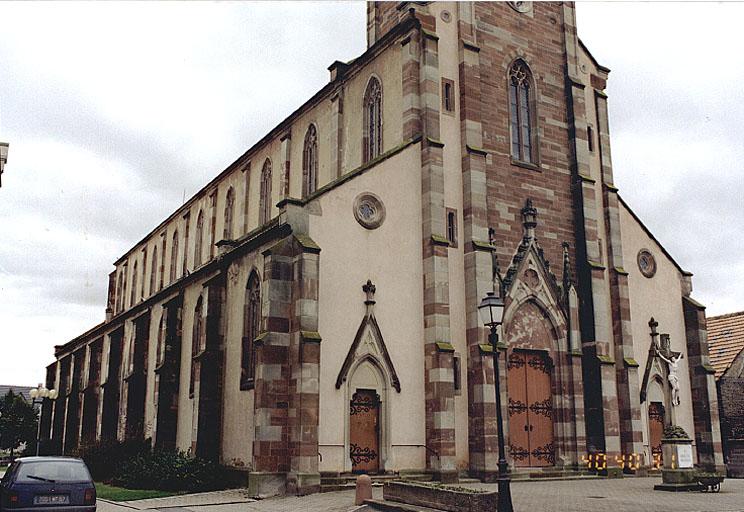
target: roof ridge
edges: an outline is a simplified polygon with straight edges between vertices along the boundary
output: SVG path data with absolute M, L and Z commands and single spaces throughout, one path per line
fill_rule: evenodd
M 736 316 L 744 315 L 744 311 L 740 311 L 736 312 L 728 313 L 722 315 L 712 316 L 707 318 L 708 321 L 716 319 L 721 319 L 728 318 Z

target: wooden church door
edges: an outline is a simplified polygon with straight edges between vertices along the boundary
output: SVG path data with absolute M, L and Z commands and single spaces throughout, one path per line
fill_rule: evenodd
M 379 469 L 379 418 L 380 402 L 378 394 L 373 390 L 358 389 L 353 395 L 350 406 L 350 455 L 353 473 L 376 473 Z
M 537 467 L 554 465 L 555 453 L 553 434 L 553 414 L 551 384 L 551 365 L 547 354 L 543 352 L 514 351 L 509 356 L 507 364 L 508 392 L 509 439 L 511 456 L 516 467 Z
M 660 402 L 650 402 L 648 408 L 649 432 L 649 447 L 651 454 L 651 460 L 650 462 L 652 466 L 661 467 L 662 463 L 662 450 L 661 441 L 663 437 L 664 423 L 664 405 Z

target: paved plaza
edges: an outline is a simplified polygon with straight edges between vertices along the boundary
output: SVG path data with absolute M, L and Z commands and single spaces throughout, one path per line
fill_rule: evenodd
M 744 480 L 727 479 L 722 485 L 720 493 L 702 493 L 698 492 L 674 493 L 653 491 L 653 485 L 661 481 L 658 477 L 606 480 L 602 479 L 573 481 L 513 482 L 512 489 L 515 512 L 596 512 L 602 510 L 616 512 L 723 512 L 744 511 Z M 145 500 L 116 504 L 99 500 L 98 512 L 131 512 L 135 510 L 157 510 L 165 512 L 288 512 L 292 511 L 313 512 L 349 512 L 366 508 L 353 505 L 354 491 L 315 494 L 303 497 L 285 497 L 262 500 L 252 500 L 240 489 L 220 492 Z M 494 484 L 467 484 L 472 488 L 496 489 Z M 372 490 L 375 498 L 382 499 L 382 489 L 377 487 Z

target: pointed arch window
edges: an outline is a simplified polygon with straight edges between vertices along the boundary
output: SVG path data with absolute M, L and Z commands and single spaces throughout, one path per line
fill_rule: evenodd
M 317 132 L 316 128 L 314 124 L 310 124 L 305 136 L 303 154 L 303 198 L 311 194 L 317 189 L 318 159 Z
M 516 160 L 528 163 L 536 163 L 535 152 L 535 109 L 533 77 L 529 68 L 523 60 L 519 59 L 512 64 L 509 71 L 509 97 L 511 144 L 511 156 Z
M 130 300 L 129 304 L 131 308 L 135 304 L 136 300 L 136 296 L 138 277 L 138 261 L 135 260 L 133 267 L 132 274 L 132 278 L 131 282 L 132 284 L 130 292 Z
M 166 347 L 166 338 L 167 316 L 167 309 L 163 308 L 163 312 L 162 312 L 158 330 L 157 339 L 156 368 L 161 367 L 165 363 Z
M 151 268 L 150 277 L 149 287 L 150 295 L 154 294 L 156 291 L 157 276 L 158 264 L 158 248 L 156 244 L 153 248 Z
M 117 303 L 116 307 L 117 311 L 121 311 L 123 309 L 125 292 L 124 285 L 124 271 L 120 270 L 119 272 L 117 290 Z
M 365 92 L 363 105 L 364 113 L 363 142 L 363 162 L 365 163 L 380 155 L 382 151 L 382 112 L 381 108 L 382 98 L 382 90 L 380 82 L 376 77 L 372 77 L 369 82 Z
M 189 391 L 190 397 L 194 396 L 195 385 L 198 374 L 200 363 L 198 359 L 199 355 L 203 352 L 206 344 L 203 313 L 203 299 L 200 295 L 194 311 L 192 334 L 192 356 L 191 373 Z
M 194 268 L 195 268 L 202 264 L 203 247 L 204 229 L 204 218 L 203 211 L 200 209 L 197 219 L 195 238 L 194 255 Z
M 244 309 L 244 319 L 242 343 L 240 390 L 252 389 L 255 375 L 255 353 L 254 340 L 258 336 L 260 328 L 261 314 L 260 280 L 257 273 L 253 271 L 250 276 L 246 287 Z
M 231 186 L 227 192 L 226 196 L 224 216 L 224 221 L 223 238 L 226 240 L 233 240 L 233 224 L 234 212 L 235 194 L 234 190 Z
M 169 276 L 170 284 L 176 280 L 177 265 L 178 249 L 179 242 L 178 233 L 177 229 L 173 234 L 172 238 L 172 242 L 170 264 Z
M 271 219 L 271 195 L 272 165 L 270 159 L 267 158 L 264 163 L 261 174 L 260 199 L 259 204 L 259 224 L 262 225 Z

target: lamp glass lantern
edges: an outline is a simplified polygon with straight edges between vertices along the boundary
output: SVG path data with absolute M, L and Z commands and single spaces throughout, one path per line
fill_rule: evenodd
M 500 325 L 503 321 L 504 307 L 504 301 L 502 297 L 496 296 L 493 291 L 489 291 L 485 297 L 482 300 L 478 308 L 483 324 L 487 327 L 494 328 Z

